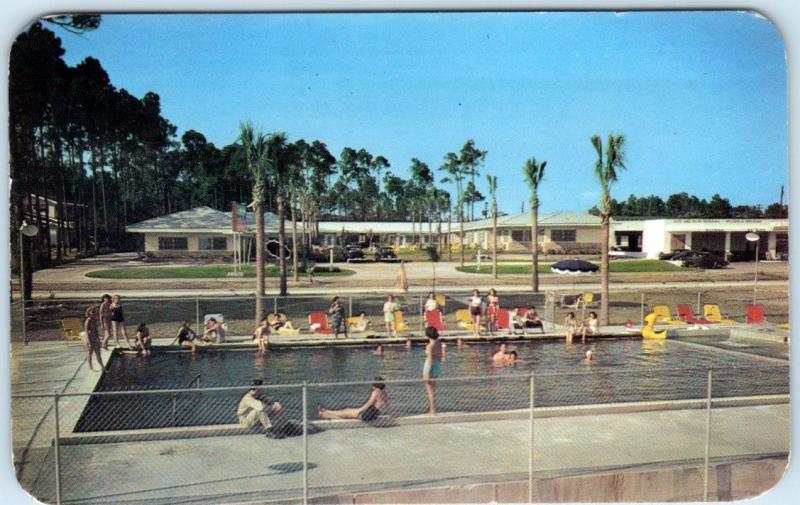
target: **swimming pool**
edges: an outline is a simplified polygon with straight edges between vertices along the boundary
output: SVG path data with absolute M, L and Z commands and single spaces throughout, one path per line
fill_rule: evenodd
M 536 405 L 540 407 L 640 401 L 704 398 L 708 367 L 714 367 L 713 395 L 722 397 L 788 393 L 788 362 L 671 340 L 603 339 L 585 344 L 541 341 L 512 343 L 521 360 L 515 367 L 497 367 L 490 359 L 497 346 L 490 344 L 449 345 L 443 365 L 443 378 L 476 377 L 462 382 L 440 382 L 436 398 L 440 411 L 487 411 L 526 408 L 529 401 L 529 373 L 536 373 Z M 262 378 L 265 384 L 323 383 L 372 380 L 377 374 L 387 379 L 420 379 L 425 350 L 421 345 L 408 349 L 400 345 L 386 347 L 383 356 L 374 355 L 374 347 L 282 348 L 262 356 L 250 350 L 206 350 L 195 353 L 157 353 L 148 359 L 131 355 L 116 355 L 96 388 L 97 392 L 184 388 L 191 379 L 199 375 L 202 387 L 249 385 L 253 379 Z M 79 421 L 76 431 L 184 426 L 231 423 L 240 392 L 189 392 L 173 400 L 172 394 L 92 397 Z M 369 386 L 363 385 L 333 385 L 309 388 L 310 412 L 317 403 L 333 408 L 362 404 L 369 392 Z M 388 389 L 395 415 L 421 414 L 426 410 L 425 394 L 420 383 L 390 385 Z M 300 417 L 301 407 L 299 389 L 283 389 L 267 393 L 282 403 L 293 417 Z M 596 360 L 589 366 L 582 361 L 587 349 L 592 349 Z M 163 411 L 176 400 L 178 404 L 175 415 Z

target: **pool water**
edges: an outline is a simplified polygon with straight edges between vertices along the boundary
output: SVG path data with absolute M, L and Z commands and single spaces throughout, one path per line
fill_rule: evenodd
M 472 377 L 462 381 L 441 381 L 437 386 L 437 406 L 440 411 L 487 411 L 526 408 L 530 400 L 530 372 L 535 372 L 535 405 L 540 407 L 638 401 L 703 398 L 707 388 L 707 368 L 714 367 L 713 395 L 719 397 L 788 393 L 788 364 L 742 352 L 725 352 L 669 340 L 607 339 L 586 343 L 530 342 L 510 344 L 521 360 L 513 367 L 494 366 L 491 357 L 498 347 L 492 344 L 448 345 L 442 378 Z M 206 350 L 195 353 L 156 353 L 149 358 L 118 354 L 98 385 L 97 391 L 185 388 L 191 379 L 200 375 L 201 387 L 249 385 L 253 379 L 262 378 L 265 385 L 357 381 L 369 381 L 379 375 L 387 379 L 420 379 L 425 349 L 420 345 L 410 349 L 400 346 L 384 346 L 384 355 L 376 355 L 373 347 L 286 348 L 271 350 L 265 357 L 253 351 Z M 188 392 L 177 395 L 165 394 L 116 397 L 92 397 L 76 428 L 80 431 L 233 423 L 238 398 L 243 392 Z M 364 385 L 309 386 L 309 412 L 316 416 L 314 407 L 320 404 L 332 409 L 360 405 L 366 400 L 371 387 Z M 417 383 L 387 385 L 394 415 L 422 414 L 428 409 L 423 386 Z M 268 395 L 281 402 L 292 417 L 300 417 L 301 404 L 299 388 L 266 390 Z M 583 359 L 587 349 L 592 349 L 595 361 L 587 365 Z

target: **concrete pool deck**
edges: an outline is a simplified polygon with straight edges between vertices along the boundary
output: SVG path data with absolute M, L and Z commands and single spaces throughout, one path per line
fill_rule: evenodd
M 280 491 L 285 488 L 296 494 L 301 482 L 297 466 L 302 459 L 300 439 L 271 440 L 257 434 L 188 439 L 72 445 L 62 446 L 64 497 L 79 502 L 132 502 L 139 499 L 173 504 L 172 497 L 186 497 L 189 501 L 212 502 L 235 495 L 247 498 L 288 497 Z M 385 489 L 504 479 L 527 472 L 527 420 L 505 418 L 486 421 L 403 424 L 389 428 L 347 429 L 328 430 L 309 437 L 312 487 L 317 495 L 330 495 L 340 491 Z M 536 421 L 537 467 L 544 475 L 604 471 L 614 467 L 677 464 L 702 455 L 705 415 L 701 409 L 647 411 L 547 418 Z M 67 393 L 91 393 L 101 375 L 88 369 L 82 344 L 75 342 L 34 342 L 27 346 L 14 344 L 11 368 L 13 394 L 51 394 L 56 388 Z M 775 455 L 782 459 L 789 450 L 789 409 L 786 403 L 714 408 L 712 426 L 719 429 L 712 458 L 747 458 Z M 12 399 L 14 457 L 17 474 L 25 489 L 40 497 L 53 497 L 53 425 L 52 398 Z M 61 425 L 66 436 L 88 397 L 64 403 Z M 377 339 L 352 339 L 348 344 L 378 344 Z M 252 351 L 251 343 L 231 344 Z M 103 352 L 105 362 L 112 353 Z M 192 471 L 177 472 L 180 466 Z

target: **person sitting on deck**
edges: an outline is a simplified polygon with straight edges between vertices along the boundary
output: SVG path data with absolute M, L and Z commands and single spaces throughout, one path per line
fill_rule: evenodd
M 137 328 L 136 333 L 136 341 L 134 348 L 141 352 L 145 357 L 149 357 L 151 353 L 151 349 L 152 339 L 150 335 L 149 329 L 145 323 L 141 323 Z
M 370 422 L 375 420 L 382 414 L 388 413 L 389 409 L 389 399 L 388 394 L 385 389 L 385 384 L 382 377 L 379 376 L 374 378 L 375 382 L 372 385 L 372 390 L 368 399 L 361 407 L 355 408 L 348 408 L 337 410 L 330 410 L 323 407 L 321 405 L 316 408 L 319 416 L 324 419 L 360 419 L 365 422 Z
M 207 342 L 218 343 L 224 342 L 225 338 L 225 331 L 222 323 L 212 316 L 206 323 L 203 336 L 203 340 Z
M 297 436 L 303 434 L 302 424 L 288 419 L 281 404 L 268 397 L 257 387 L 263 384 L 262 379 L 255 379 L 253 383 L 253 387 L 243 395 L 238 404 L 236 414 L 240 425 L 246 428 L 255 428 L 260 424 L 265 431 L 265 435 L 269 438 L 283 438 L 287 436 Z
M 525 310 L 523 315 L 520 317 L 516 316 L 515 326 L 521 327 L 523 330 L 529 328 L 541 328 L 543 331 L 543 323 L 538 315 L 536 310 L 533 305 L 528 305 Z
M 267 352 L 269 345 L 269 336 L 271 332 L 268 317 L 266 317 L 261 320 L 261 324 L 257 327 L 253 334 L 253 339 L 259 350 L 262 354 Z
M 178 330 L 176 336 L 170 344 L 171 345 L 177 341 L 178 345 L 181 347 L 189 349 L 193 352 L 195 351 L 196 345 L 199 340 L 196 333 L 191 328 L 191 323 L 185 320 L 184 320 Z
M 596 312 L 590 311 L 588 318 L 584 322 L 581 331 L 582 343 L 585 343 L 587 333 L 591 335 L 599 335 L 599 322 L 598 317 Z

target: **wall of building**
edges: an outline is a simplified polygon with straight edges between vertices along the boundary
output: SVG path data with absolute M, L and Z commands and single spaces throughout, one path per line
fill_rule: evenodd
M 200 257 L 231 256 L 233 249 L 233 236 L 229 235 L 209 234 L 205 233 L 201 234 L 179 233 L 148 233 L 144 235 L 144 251 L 149 255 L 158 257 L 181 256 L 190 255 Z M 159 250 L 159 237 L 187 237 L 187 250 Z M 209 236 L 217 237 L 224 236 L 226 240 L 226 250 L 199 250 L 199 238 Z

